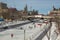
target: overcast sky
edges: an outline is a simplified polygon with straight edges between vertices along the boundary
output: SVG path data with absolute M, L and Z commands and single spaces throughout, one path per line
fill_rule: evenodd
M 18 9 L 19 10 L 23 10 L 23 9 L 27 3 L 27 5 L 29 10 L 30 10 L 34 9 L 39 11 L 39 13 L 47 14 L 48 12 L 48 11 L 52 10 L 53 5 L 57 8 L 59 8 L 60 6 L 60 0 L 0 0 L 0 2 L 2 2 L 7 3 L 8 7 L 14 7 Z

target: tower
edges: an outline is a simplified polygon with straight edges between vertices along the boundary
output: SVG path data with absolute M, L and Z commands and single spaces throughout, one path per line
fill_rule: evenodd
M 57 10 L 56 9 L 53 4 L 53 10 Z
M 25 12 L 29 11 L 28 10 L 27 5 L 27 3 L 24 9 Z

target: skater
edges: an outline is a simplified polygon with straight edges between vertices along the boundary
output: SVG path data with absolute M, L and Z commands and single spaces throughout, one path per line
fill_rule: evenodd
M 13 38 L 13 34 L 11 34 L 12 39 Z

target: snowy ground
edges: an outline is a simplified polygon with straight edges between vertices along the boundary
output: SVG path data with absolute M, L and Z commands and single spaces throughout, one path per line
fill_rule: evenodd
M 13 29 L 5 30 L 7 31 L 0 32 L 0 40 L 24 40 L 24 29 L 25 31 L 25 40 L 33 40 L 31 39 L 36 37 L 34 36 L 37 36 L 38 33 L 41 33 L 39 32 L 45 30 L 43 29 L 47 27 L 44 27 L 47 25 L 45 23 L 37 23 L 33 24 L 35 23 L 29 23 L 31 24 L 27 24 Z M 13 34 L 14 35 L 12 39 L 11 34 Z M 38 26 L 37 24 L 38 24 L 39 24 Z M 41 26 L 40 24 L 42 24 Z M 22 26 L 22 30 L 21 28 Z
M 51 27 L 51 31 L 50 31 L 51 33 L 50 33 L 50 40 L 56 40 L 57 39 L 57 33 L 55 31 L 56 30 L 56 23 L 55 22 L 52 22 L 52 27 Z M 48 40 L 48 38 L 47 35 L 42 40 Z M 48 31 L 49 32 L 49 31 Z M 48 34 L 48 33 L 47 34 Z
M 60 40 L 60 34 L 59 34 L 56 40 Z

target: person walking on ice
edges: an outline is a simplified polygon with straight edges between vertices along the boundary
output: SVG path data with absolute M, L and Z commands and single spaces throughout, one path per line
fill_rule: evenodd
M 13 36 L 15 35 L 11 34 L 11 38 L 13 38 Z

